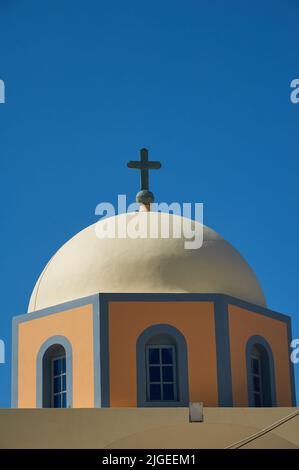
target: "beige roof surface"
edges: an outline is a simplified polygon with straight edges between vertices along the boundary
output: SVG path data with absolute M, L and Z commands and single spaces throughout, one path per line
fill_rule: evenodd
M 204 408 L 204 423 L 189 423 L 189 408 L 100 408 L 96 409 L 0 409 L 0 448 L 161 448 L 230 448 L 299 448 L 299 410 L 295 408 Z

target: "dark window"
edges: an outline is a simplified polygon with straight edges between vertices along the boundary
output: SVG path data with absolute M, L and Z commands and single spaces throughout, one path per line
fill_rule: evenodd
M 177 400 L 176 367 L 175 352 L 175 347 L 172 345 L 147 345 L 147 392 L 149 401 L 172 401 Z
M 251 352 L 250 359 L 250 381 L 251 379 L 252 397 L 253 405 L 256 407 L 263 407 L 272 406 L 271 378 L 270 373 L 270 368 L 268 352 L 262 345 L 258 344 L 253 347 Z
M 54 408 L 67 408 L 67 381 L 66 358 L 66 353 L 64 347 L 58 344 L 54 344 L 48 348 L 43 357 L 43 407 Z
M 52 359 L 52 407 L 57 408 L 66 408 L 67 399 L 66 401 L 67 394 L 66 383 L 66 360 L 65 356 Z

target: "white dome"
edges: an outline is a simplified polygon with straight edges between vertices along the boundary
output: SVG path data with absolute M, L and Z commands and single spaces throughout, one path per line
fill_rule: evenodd
M 152 212 L 140 213 L 128 213 L 105 219 L 84 229 L 63 245 L 51 259 L 38 279 L 31 296 L 28 312 L 30 312 L 97 293 L 109 292 L 122 293 L 221 293 L 230 295 L 258 305 L 265 306 L 265 299 L 260 285 L 253 271 L 241 255 L 232 246 L 213 230 L 192 220 L 192 230 L 195 230 L 198 236 L 203 232 L 203 243 L 200 249 L 185 249 L 186 240 L 180 227 L 187 219 L 174 215 Z M 98 238 L 97 233 L 101 230 L 119 228 L 121 223 L 130 228 L 135 221 L 144 222 L 145 218 L 149 222 L 146 238 Z M 149 237 L 149 231 L 168 221 L 171 235 L 173 228 L 179 231 L 179 237 L 163 238 L 160 232 L 158 238 Z

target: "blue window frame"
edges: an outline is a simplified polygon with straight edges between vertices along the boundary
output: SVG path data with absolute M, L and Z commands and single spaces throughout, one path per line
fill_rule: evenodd
M 67 408 L 67 386 L 66 363 L 66 359 L 65 355 L 60 357 L 53 358 L 52 363 L 52 408 Z
M 177 400 L 176 364 L 175 346 L 171 345 L 148 345 L 146 350 L 147 376 L 147 401 L 163 401 L 168 402 Z

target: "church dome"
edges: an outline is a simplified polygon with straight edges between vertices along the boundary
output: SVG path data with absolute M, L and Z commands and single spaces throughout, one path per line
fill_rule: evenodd
M 191 227 L 199 238 L 203 235 L 203 243 L 199 249 L 186 249 L 186 237 L 183 230 L 183 224 L 187 219 L 172 214 L 149 212 L 145 212 L 121 214 L 115 217 L 107 218 L 82 230 L 62 246 L 50 260 L 39 277 L 31 296 L 28 311 L 30 312 L 97 293 L 220 293 L 230 295 L 258 305 L 265 306 L 265 299 L 260 285 L 252 269 L 236 249 L 213 230 L 194 221 L 191 222 Z M 139 238 L 124 237 L 120 232 L 113 238 L 105 238 L 98 236 L 101 233 L 125 228 L 136 229 L 136 219 L 141 226 L 147 220 L 146 232 Z M 161 225 L 169 223 L 170 237 L 165 238 L 161 232 Z

